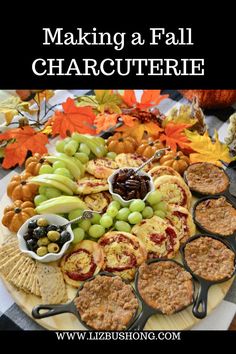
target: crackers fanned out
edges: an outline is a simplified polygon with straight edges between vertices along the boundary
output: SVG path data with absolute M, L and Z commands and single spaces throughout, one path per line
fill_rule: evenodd
M 7 281 L 20 290 L 24 291 L 24 292 L 33 294 L 42 298 L 42 303 L 60 303 L 67 300 L 67 294 L 63 276 L 59 267 L 40 263 L 22 253 L 19 249 L 16 238 L 8 238 L 0 247 L 0 275 L 4 277 Z

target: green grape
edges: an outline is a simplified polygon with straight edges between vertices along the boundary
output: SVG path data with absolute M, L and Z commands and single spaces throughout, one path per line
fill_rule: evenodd
M 115 229 L 119 231 L 128 232 L 132 231 L 131 230 L 131 226 L 129 225 L 130 224 L 124 221 L 116 221 L 115 225 Z
M 79 147 L 79 151 L 88 155 L 90 154 L 90 150 L 88 146 L 86 144 L 82 143 L 81 143 Z
M 113 218 L 117 215 L 119 211 L 116 207 L 112 206 L 109 206 L 107 209 L 107 214 Z
M 66 137 L 64 140 L 65 143 L 67 143 L 71 141 L 73 139 L 70 137 Z
M 56 174 L 68 177 L 68 178 L 73 179 L 73 178 L 69 170 L 65 168 L 56 168 L 58 169 L 54 170 L 54 174 Z
M 64 152 L 64 148 L 66 144 L 65 140 L 60 140 L 56 142 L 56 151 L 62 153 Z
M 74 140 L 71 139 L 68 143 L 67 142 L 64 148 L 64 153 L 68 155 L 69 156 L 73 156 L 76 152 L 78 148 L 78 143 Z
M 88 232 L 91 237 L 96 238 L 100 238 L 105 232 L 105 228 L 103 226 L 99 225 L 92 225 L 89 229 L 89 231 Z
M 162 199 L 162 194 L 158 191 L 154 191 L 150 193 L 147 199 L 147 202 L 152 205 L 159 203 Z
M 113 201 L 109 204 L 108 209 L 110 207 L 114 207 L 119 210 L 121 207 L 120 203 L 117 201 Z
M 126 221 L 128 220 L 128 216 L 130 215 L 130 211 L 129 208 L 123 207 L 125 208 L 122 208 L 119 210 L 117 216 L 116 214 L 116 218 L 117 220 Z
M 54 198 L 61 196 L 61 191 L 56 188 L 52 187 L 48 187 L 45 192 L 45 196 L 49 199 Z
M 91 225 L 91 224 L 90 220 L 85 220 L 87 219 L 79 221 L 78 226 L 84 230 L 84 231 L 88 231 Z
M 163 201 L 158 203 L 154 205 L 153 204 L 153 208 L 156 212 L 156 210 L 160 210 L 164 212 L 166 212 L 168 207 L 166 202 Z
M 43 185 L 39 187 L 39 194 L 44 195 L 47 189 L 47 187 Z
M 42 174 L 52 174 L 53 172 L 53 167 L 49 165 L 45 164 L 46 165 L 42 165 L 39 170 L 39 174 L 41 175 Z
M 89 160 L 93 160 L 97 158 L 96 155 L 91 152 L 90 152 L 89 156 Z
M 140 212 L 145 208 L 145 202 L 140 199 L 135 199 L 137 200 L 132 201 L 129 207 L 130 211 L 133 212 L 135 211 Z
M 115 159 L 117 155 L 115 152 L 108 152 L 106 156 L 106 157 L 111 159 L 114 160 L 115 160 Z
M 54 171 L 59 168 L 66 168 L 66 166 L 64 162 L 60 161 L 55 161 L 53 164 L 53 169 Z
M 164 212 L 161 210 L 155 210 L 154 212 L 154 216 L 155 215 L 161 218 L 165 218 L 166 215 L 165 212 Z
M 108 228 L 112 226 L 113 224 L 113 218 L 109 215 L 107 213 L 103 215 L 100 220 L 100 225 L 104 227 L 104 228 Z
M 101 215 L 96 213 L 94 213 L 92 218 L 90 220 L 92 224 L 99 224 L 100 223 Z
M 73 244 L 76 244 L 80 242 L 84 239 L 85 235 L 85 231 L 81 228 L 78 227 L 74 229 L 73 230 L 74 237 Z
M 142 214 L 142 215 L 144 219 L 148 219 L 152 217 L 154 213 L 152 208 L 149 206 L 147 206 L 143 209 Z
M 76 157 L 80 162 L 84 164 L 88 162 L 89 160 L 89 159 L 88 155 L 82 152 L 78 152 L 76 153 L 75 153 L 74 157 Z
M 139 212 L 135 211 L 135 212 L 130 213 L 128 217 L 128 221 L 132 224 L 136 224 L 140 222 L 141 222 L 142 218 L 142 214 Z
M 83 210 L 81 209 L 76 209 L 72 211 L 68 214 L 68 218 L 70 221 L 77 218 L 77 217 L 82 216 L 83 212 Z
M 47 200 L 47 197 L 43 195 L 39 195 L 41 194 L 37 195 L 36 195 L 34 199 L 34 203 L 37 207 L 38 206 L 43 202 Z

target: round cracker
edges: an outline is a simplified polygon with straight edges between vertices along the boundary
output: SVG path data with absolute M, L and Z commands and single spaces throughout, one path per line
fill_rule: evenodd
M 171 167 L 167 166 L 154 166 L 149 172 L 154 182 L 157 178 L 158 178 L 164 175 L 167 175 L 181 177 L 180 174 Z
M 96 158 L 98 159 L 91 160 L 87 163 L 86 167 L 86 171 L 88 172 L 97 178 L 104 179 L 108 178 L 118 167 L 117 163 L 114 161 L 108 158 Z

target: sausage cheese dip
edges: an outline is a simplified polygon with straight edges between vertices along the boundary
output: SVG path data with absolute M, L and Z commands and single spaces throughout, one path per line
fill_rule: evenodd
M 75 304 L 83 322 L 87 324 L 90 327 L 96 330 L 118 330 L 120 331 L 126 329 L 134 316 L 138 308 L 138 301 L 133 292 L 131 285 L 124 283 L 119 276 L 101 276 L 99 275 L 92 280 L 85 283 L 79 294 L 75 299 Z
M 212 233 L 218 234 L 220 235 L 227 236 L 231 235 L 235 232 L 236 228 L 236 209 L 229 203 L 225 197 L 220 197 L 216 199 L 208 199 L 203 201 L 198 204 L 195 210 L 195 220 L 205 229 Z
M 214 164 L 203 162 L 205 163 L 196 163 L 189 166 L 185 172 L 185 178 L 188 185 L 191 190 L 198 192 L 202 194 L 212 195 L 221 193 L 225 191 L 229 185 L 229 179 L 225 172 Z
M 197 275 L 206 280 L 213 281 L 219 281 L 231 277 L 234 271 L 235 265 L 234 266 L 235 258 L 234 252 L 229 249 L 225 244 L 213 238 L 205 236 L 202 236 L 186 244 L 184 251 L 186 261 L 189 268 Z
M 172 261 L 161 261 L 148 264 L 145 263 L 141 265 L 139 269 L 138 288 L 140 294 L 145 302 L 151 307 L 162 312 L 163 314 L 170 315 L 186 307 L 192 303 L 194 291 L 193 286 L 192 278 L 191 274 L 182 267 Z

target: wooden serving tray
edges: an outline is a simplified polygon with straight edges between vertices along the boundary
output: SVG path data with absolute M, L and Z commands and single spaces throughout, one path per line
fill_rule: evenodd
M 180 312 L 170 316 L 159 315 L 155 315 L 150 318 L 145 326 L 145 330 L 185 330 L 190 328 L 200 321 L 192 315 L 192 308 L 191 306 Z M 32 319 L 36 322 L 47 329 L 52 330 L 83 330 L 85 329 L 80 323 L 76 317 L 71 314 L 61 314 L 56 316 L 38 320 Z M 41 304 L 40 298 L 33 295 L 26 294 L 25 292 L 18 290 L 4 279 L 2 281 L 18 306 L 28 315 L 32 318 L 31 314 L 32 308 L 36 305 Z M 208 314 L 218 305 L 221 303 L 228 291 L 234 279 L 234 277 L 226 282 L 212 286 L 209 291 L 208 298 Z M 10 204 L 10 200 L 5 193 L 0 202 L 0 220 L 2 219 L 3 211 L 6 206 Z M 10 231 L 0 223 L 0 244 L 4 238 L 10 234 Z M 73 299 L 76 293 L 76 290 L 69 286 L 67 286 L 68 294 L 68 299 Z M 179 255 L 176 260 L 180 261 Z

